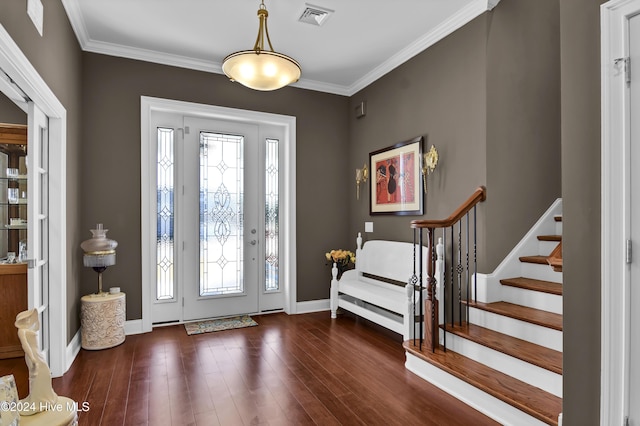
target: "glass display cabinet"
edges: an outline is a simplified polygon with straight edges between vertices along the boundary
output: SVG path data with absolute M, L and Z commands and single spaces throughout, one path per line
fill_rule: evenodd
M 27 251 L 27 161 L 27 125 L 0 124 L 0 359 L 24 356 L 14 325 L 16 315 L 27 309 L 27 265 L 26 261 Z

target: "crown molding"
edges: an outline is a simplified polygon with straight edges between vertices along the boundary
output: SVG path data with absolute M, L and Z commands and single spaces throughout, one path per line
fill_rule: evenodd
M 180 55 L 175 55 L 157 51 L 92 40 L 89 40 L 83 48 L 84 51 L 125 58 L 149 62 L 201 71 L 223 74 L 221 64 L 212 61 L 202 60 Z
M 316 80 L 300 79 L 299 81 L 290 85 L 291 86 L 299 88 L 317 91 L 344 96 L 350 96 L 353 94 L 347 86 L 340 85 L 317 81 Z
M 431 31 L 402 50 L 349 86 L 327 83 L 314 80 L 302 79 L 290 86 L 345 96 L 351 96 L 417 55 L 485 12 L 492 10 L 501 0 L 474 0 Z M 65 9 L 82 50 L 90 52 L 125 58 L 214 73 L 223 74 L 221 63 L 209 61 L 178 55 L 174 55 L 156 51 L 91 40 L 88 34 L 86 27 L 79 5 L 79 0 L 61 0 Z
M 62 0 L 62 3 L 75 34 L 82 49 L 84 50 L 89 40 L 88 33 L 83 16 L 81 12 L 79 4 L 79 0 Z

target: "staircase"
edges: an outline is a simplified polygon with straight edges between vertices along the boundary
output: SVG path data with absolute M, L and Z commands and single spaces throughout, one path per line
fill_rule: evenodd
M 477 301 L 462 302 L 468 307 L 468 322 L 440 325 L 440 347 L 434 351 L 419 348 L 413 340 L 405 342 L 408 369 L 501 423 L 508 425 L 557 425 L 562 408 L 562 267 L 561 250 L 555 250 L 562 241 L 561 201 L 559 199 L 546 213 L 492 274 L 477 274 Z M 446 337 L 446 351 L 441 349 Z

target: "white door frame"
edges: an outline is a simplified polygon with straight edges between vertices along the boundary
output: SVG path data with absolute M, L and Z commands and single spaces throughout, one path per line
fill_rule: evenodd
M 282 275 L 285 298 L 285 313 L 292 314 L 297 313 L 296 249 L 296 117 L 201 104 L 142 96 L 141 101 L 141 210 L 142 286 L 142 332 L 152 331 L 151 304 L 151 296 L 154 290 L 155 264 L 153 260 L 156 252 L 155 239 L 156 231 L 155 212 L 157 200 L 155 191 L 148 190 L 155 181 L 155 169 L 151 169 L 150 165 L 146 158 L 155 158 L 157 154 L 150 143 L 151 138 L 149 125 L 152 111 L 158 111 L 184 114 L 188 110 L 188 115 L 229 121 L 261 123 L 284 127 L 285 134 L 284 145 L 284 163 L 282 173 L 284 188 L 281 200 L 282 226 L 285 234 L 283 256 L 287 261 Z
M 4 27 L 0 24 L 0 66 L 33 102 L 49 117 L 49 163 L 49 213 L 49 237 L 50 311 L 50 369 L 54 377 L 62 376 L 69 368 L 75 355 L 72 350 L 68 350 L 67 273 L 67 256 L 66 195 L 66 111 L 64 107 L 11 37 Z
M 614 63 L 616 59 L 628 56 L 629 50 L 626 39 L 629 17 L 640 12 L 640 0 L 613 0 L 601 5 L 601 100 L 602 104 L 601 171 L 601 390 L 600 424 L 622 425 L 628 411 L 628 391 L 627 374 L 629 366 L 628 356 L 630 332 L 629 328 L 630 314 L 630 269 L 626 262 L 626 242 L 631 236 L 630 197 L 630 133 L 629 92 L 627 88 L 623 62 Z M 637 73 L 640 64 L 634 64 Z

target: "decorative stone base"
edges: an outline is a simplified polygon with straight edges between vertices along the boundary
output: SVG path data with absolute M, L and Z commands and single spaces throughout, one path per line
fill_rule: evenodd
M 86 295 L 81 298 L 81 324 L 82 348 L 89 350 L 99 350 L 114 347 L 124 342 L 125 338 L 126 302 L 125 293 L 120 292 L 114 294 L 106 293 Z

